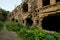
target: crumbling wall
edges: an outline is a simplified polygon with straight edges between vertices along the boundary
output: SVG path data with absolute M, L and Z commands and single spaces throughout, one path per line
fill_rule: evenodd
M 51 14 L 56 14 L 57 12 L 57 15 L 60 11 L 60 4 L 59 0 L 58 1 L 57 3 L 56 0 L 48 0 L 50 1 L 46 0 L 45 1 L 43 0 L 28 0 L 28 1 L 21 3 L 22 4 L 18 6 L 11 12 L 12 13 L 8 15 L 8 19 L 11 20 L 15 21 L 16 22 L 20 22 L 25 25 L 32 25 L 40 28 L 41 30 L 42 28 L 42 24 L 43 26 L 42 21 L 44 18 L 45 17 Z M 44 2 L 43 4 L 43 1 L 46 2 L 46 1 L 50 4 L 46 4 L 46 6 Z

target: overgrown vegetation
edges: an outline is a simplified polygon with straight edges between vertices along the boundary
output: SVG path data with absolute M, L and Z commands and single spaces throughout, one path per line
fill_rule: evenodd
M 10 12 L 5 10 L 1 8 L 0 9 L 0 21 L 6 21 L 7 17 L 7 16 L 9 13 Z
M 10 21 L 6 21 L 4 24 L 5 27 L 6 25 L 7 30 L 12 31 L 16 31 L 16 32 L 20 30 L 20 26 L 19 23 L 14 22 Z
M 20 35 L 18 36 L 23 40 L 60 40 L 60 34 L 56 33 L 56 32 L 52 35 L 53 34 L 48 34 L 48 33 L 42 30 L 39 30 L 38 28 L 31 26 L 25 26 L 17 22 L 8 21 L 2 22 L 1 20 L 0 25 L 0 30 L 4 27 L 2 26 L 6 26 L 7 30 L 12 31 L 14 31 L 18 34 L 16 35 Z
M 4 29 L 3 28 L 3 23 L 4 22 L 0 21 L 0 30 Z
M 60 40 L 60 34 L 56 33 L 52 34 L 54 35 L 50 34 L 47 34 L 49 33 L 42 31 L 44 30 L 39 30 L 38 28 L 31 26 L 25 26 L 20 24 L 16 22 L 7 21 L 6 23 L 5 21 L 5 25 L 9 31 L 15 31 L 20 37 L 21 38 L 23 39 L 21 40 Z
M 23 40 L 60 40 L 60 33 L 56 33 L 56 31 L 54 34 L 50 34 L 44 31 L 37 28 L 38 27 L 29 26 L 25 26 L 20 23 L 17 22 L 7 21 L 6 20 L 7 15 L 9 12 L 2 9 L 0 9 L 0 30 L 2 30 L 4 26 L 8 29 L 6 30 L 13 31 L 14 31 L 18 34 L 16 35 L 20 35 L 18 36 Z M 4 22 L 1 21 L 4 20 Z M 3 19 L 2 20 L 2 18 L 3 18 Z
M 10 12 L 5 10 L 1 8 L 0 9 L 0 30 L 2 30 L 4 25 L 4 21 L 6 21 L 8 13 Z

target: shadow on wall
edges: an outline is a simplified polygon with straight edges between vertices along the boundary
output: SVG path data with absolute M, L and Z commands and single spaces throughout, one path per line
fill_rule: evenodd
M 57 14 L 51 14 L 46 17 L 43 18 L 42 23 L 42 28 L 46 30 L 59 32 L 60 30 L 60 13 L 55 13 Z

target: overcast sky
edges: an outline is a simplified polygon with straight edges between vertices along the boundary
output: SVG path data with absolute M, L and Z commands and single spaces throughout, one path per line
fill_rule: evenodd
M 0 0 L 0 8 L 11 11 L 17 6 L 20 4 L 21 4 L 21 0 Z

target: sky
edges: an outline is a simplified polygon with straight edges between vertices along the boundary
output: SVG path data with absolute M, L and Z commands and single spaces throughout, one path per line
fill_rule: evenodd
M 20 5 L 22 1 L 20 0 L 0 0 L 0 8 L 5 9 L 3 10 L 11 11 L 15 9 L 13 8 L 15 8 L 19 5 Z

